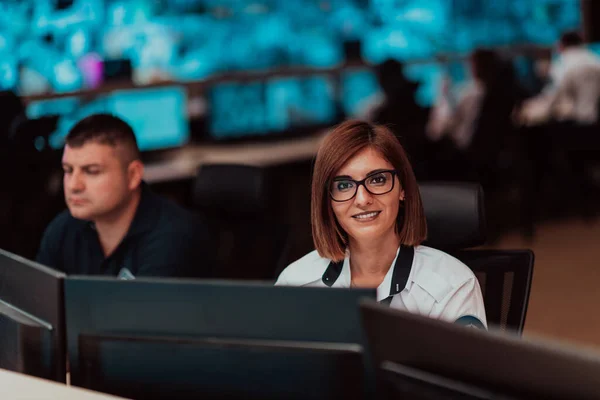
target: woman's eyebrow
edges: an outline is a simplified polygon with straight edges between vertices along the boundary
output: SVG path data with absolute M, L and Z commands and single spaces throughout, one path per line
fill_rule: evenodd
M 389 169 L 377 169 L 372 171 L 365 175 L 368 176 L 379 173 L 389 171 Z
M 376 169 L 371 171 L 364 176 L 367 177 L 371 175 L 387 171 L 389 171 L 389 169 L 381 168 L 383 169 Z M 349 180 L 347 179 L 353 180 L 354 178 L 348 175 L 340 175 L 334 177 L 333 180 Z
M 335 180 L 348 180 L 348 179 L 352 180 L 353 178 L 351 176 L 347 175 L 339 175 L 341 176 L 336 176 L 332 179 Z

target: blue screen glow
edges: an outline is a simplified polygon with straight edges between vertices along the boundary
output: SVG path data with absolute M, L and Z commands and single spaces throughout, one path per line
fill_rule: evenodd
M 210 114 L 210 133 L 216 138 L 236 137 L 246 134 L 267 134 L 273 132 L 281 132 L 292 128 L 319 125 L 334 122 L 336 115 L 334 92 L 334 86 L 330 79 L 324 76 L 309 76 L 305 77 L 294 77 L 276 78 L 265 81 L 247 83 L 239 82 L 229 82 L 218 84 L 211 89 L 209 94 Z
M 323 1 L 279 0 L 1 0 L 0 8 L 0 88 L 17 88 L 21 94 L 62 93 L 102 84 L 98 76 L 103 62 L 117 59 L 128 60 L 132 65 L 134 82 L 142 85 L 162 78 L 183 81 L 201 79 L 223 71 L 263 69 L 284 66 L 335 67 L 344 61 L 344 42 L 360 41 L 363 58 L 375 64 L 391 57 L 404 61 L 429 58 L 440 52 L 468 52 L 476 46 L 508 45 L 518 43 L 552 44 L 563 30 L 580 27 L 580 3 L 575 0 L 331 0 Z
M 88 102 L 77 96 L 45 100 L 35 101 L 29 104 L 26 111 L 29 118 L 38 118 L 43 116 L 60 115 L 57 129 L 50 137 L 50 144 L 52 148 L 59 149 L 64 145 L 64 138 L 75 123 L 89 115 L 100 112 L 113 114 L 119 116 L 131 125 L 135 133 L 139 148 L 143 151 L 154 150 L 181 146 L 189 140 L 189 134 L 188 121 L 186 115 L 186 91 L 179 87 L 164 87 L 160 88 L 115 91 L 107 95 L 98 97 Z

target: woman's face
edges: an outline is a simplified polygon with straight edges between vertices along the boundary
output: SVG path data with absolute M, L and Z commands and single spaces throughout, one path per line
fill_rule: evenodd
M 339 202 L 330 199 L 331 205 L 338 222 L 351 239 L 360 241 L 377 239 L 387 235 L 394 235 L 400 201 L 404 200 L 405 194 L 398 179 L 394 174 L 393 178 L 394 182 L 393 188 L 389 193 L 378 195 L 371 194 L 366 190 L 364 185 L 359 186 L 355 196 L 350 200 Z M 371 148 L 365 148 L 350 159 L 333 176 L 334 181 L 331 185 L 336 185 L 340 178 L 349 178 L 359 182 L 379 170 L 394 170 L 394 166 L 377 151 Z M 382 180 L 381 176 L 375 174 L 373 184 L 379 184 Z

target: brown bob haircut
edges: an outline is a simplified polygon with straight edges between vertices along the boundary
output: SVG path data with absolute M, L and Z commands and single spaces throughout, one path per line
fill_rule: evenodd
M 337 262 L 344 259 L 348 240 L 347 234 L 338 223 L 332 209 L 329 194 L 330 183 L 339 169 L 352 157 L 365 148 L 371 148 L 376 150 L 393 165 L 402 188 L 405 192 L 404 204 L 400 207 L 397 220 L 396 229 L 399 234 L 400 244 L 408 246 L 417 246 L 425 240 L 427 235 L 427 225 L 418 186 L 406 152 L 396 137 L 387 127 L 357 120 L 349 120 L 335 127 L 325 138 L 319 148 L 315 163 L 312 182 L 311 216 L 313 240 L 319 255 Z

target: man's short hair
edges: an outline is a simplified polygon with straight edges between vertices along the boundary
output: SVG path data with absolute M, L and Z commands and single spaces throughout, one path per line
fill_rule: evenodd
M 571 32 L 566 32 L 562 34 L 560 39 L 560 43 L 563 48 L 567 48 L 580 46 L 584 43 L 582 37 L 580 33 L 576 31 L 569 31 Z
M 135 135 L 131 126 L 121 119 L 111 114 L 93 114 L 79 121 L 69 132 L 65 141 L 68 146 L 77 148 L 91 142 L 108 145 L 113 147 L 122 146 L 127 153 L 128 157 L 132 161 L 140 158 L 140 154 Z

